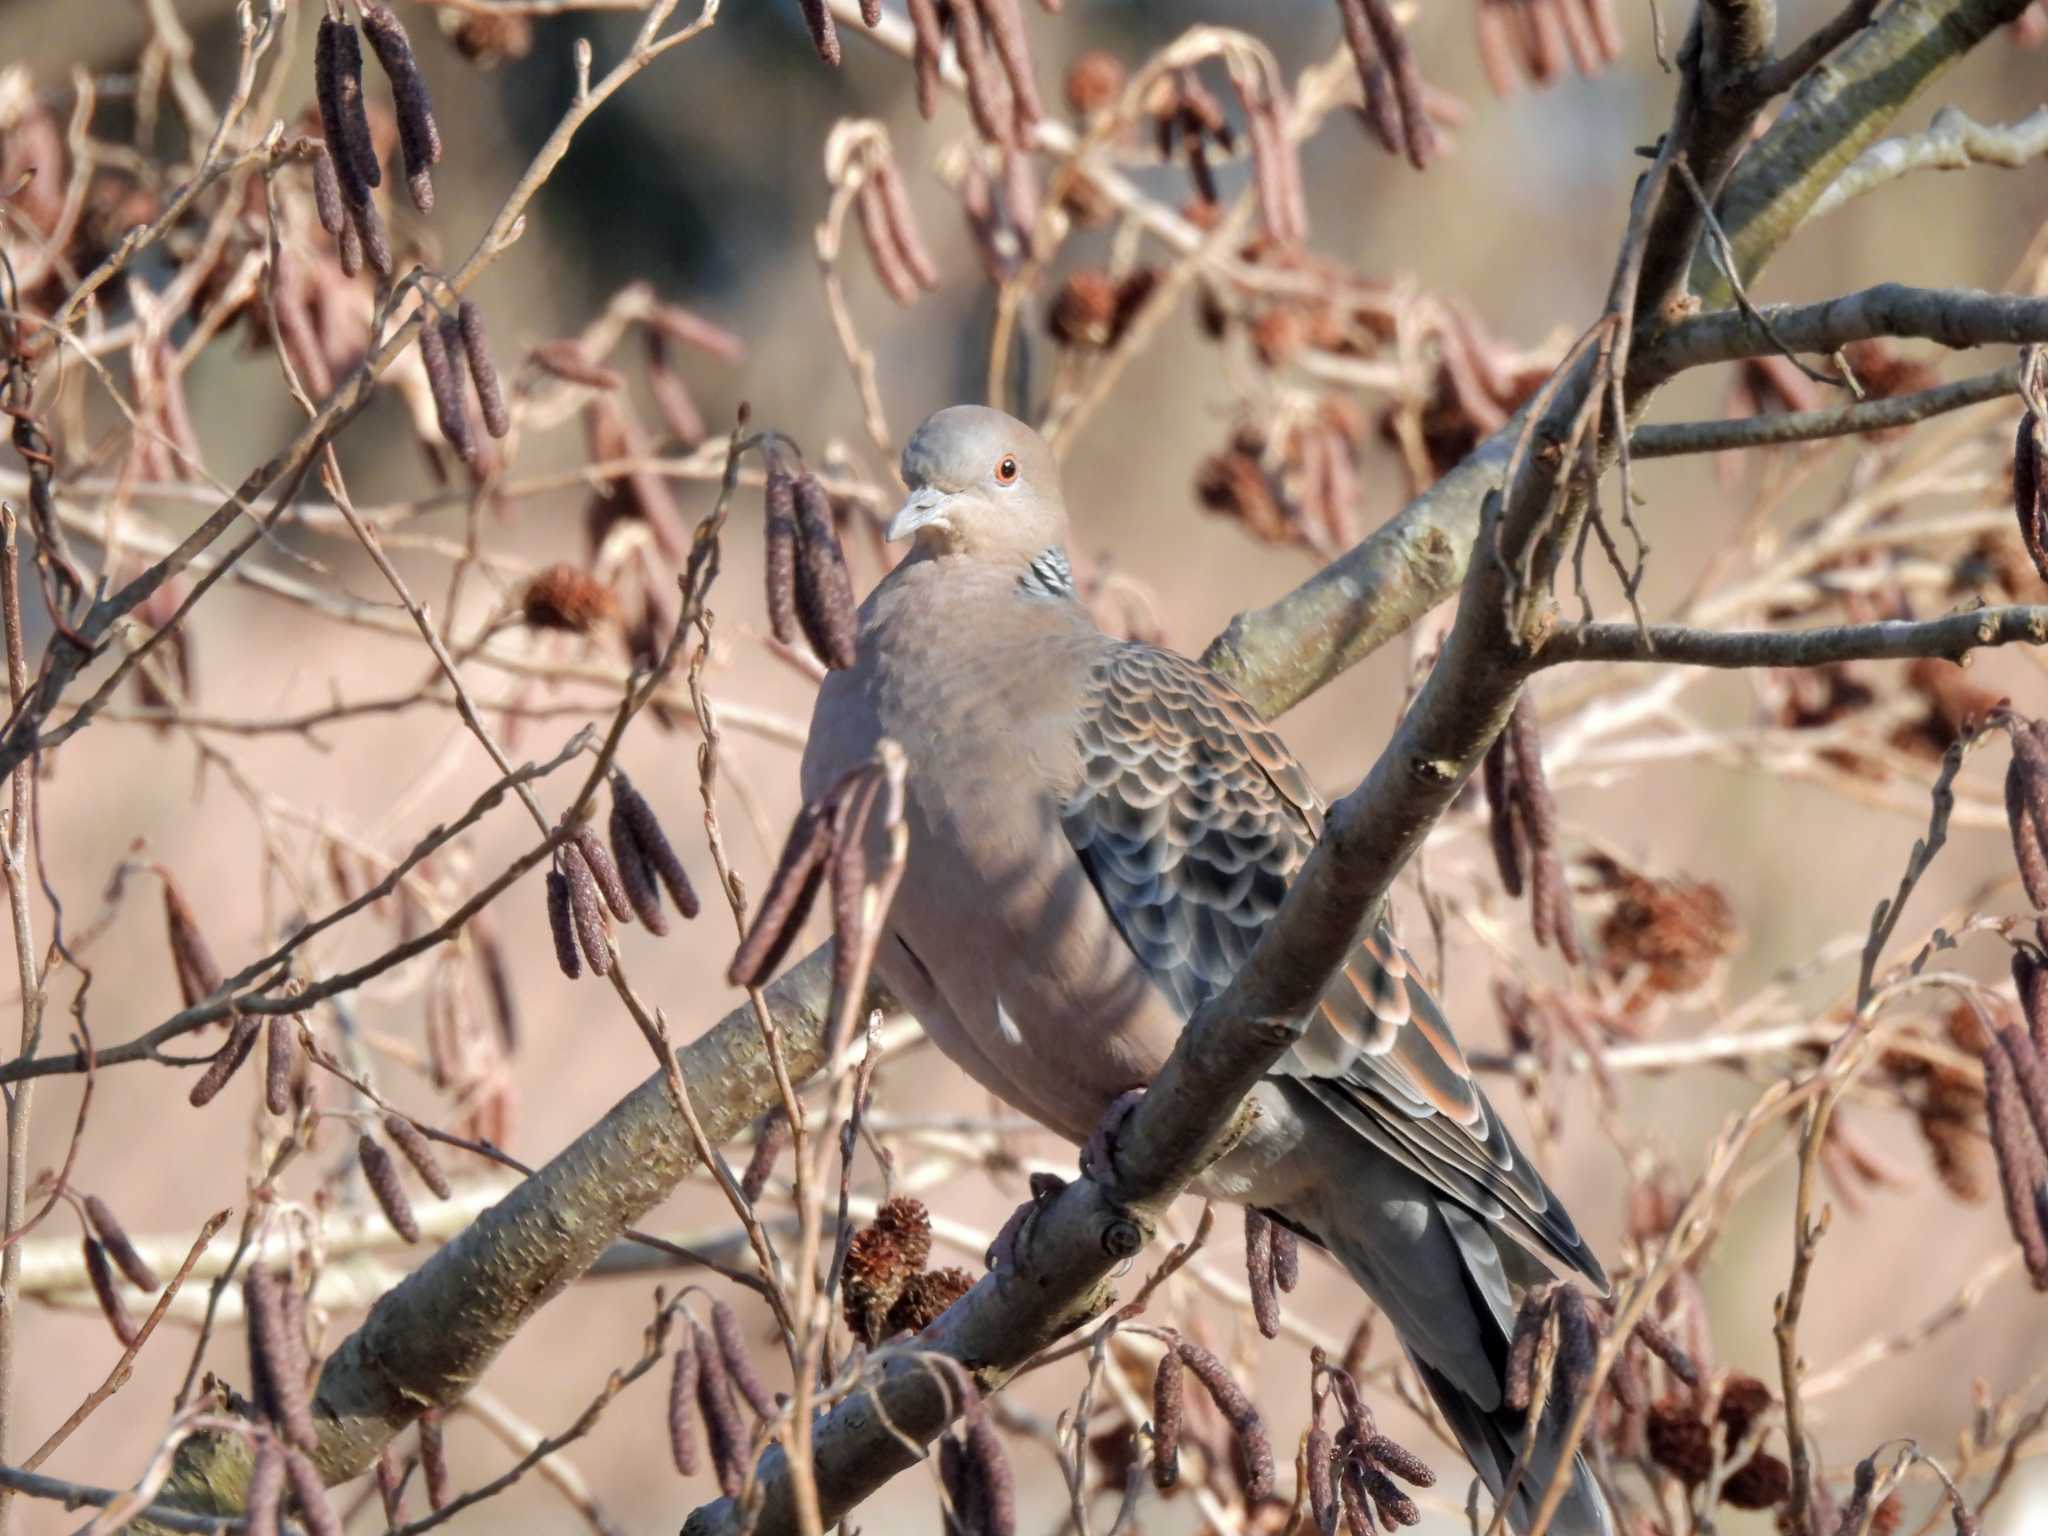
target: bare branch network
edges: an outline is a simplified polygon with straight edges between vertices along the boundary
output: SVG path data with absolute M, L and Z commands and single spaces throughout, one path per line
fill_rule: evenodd
M 1353 1329 L 1304 1304 L 1298 1234 L 1251 1211 L 1240 1268 L 1180 1197 L 1247 1130 L 1247 1096 L 1312 1026 L 1328 985 L 1410 873 L 1422 982 L 1487 977 L 1505 1047 L 1463 1022 L 1469 1060 L 1551 1164 L 1575 1115 L 1628 1204 L 1607 1298 L 1519 1274 L 1504 1409 L 1564 1445 L 1559 1477 L 1525 1476 L 1526 1511 L 1474 1492 L 1474 1529 L 1540 1536 L 1566 1498 L 1574 1446 L 1629 1532 L 1709 1530 L 1720 1507 L 1770 1511 L 1788 1536 L 2014 1529 L 2019 1468 L 2048 1444 L 2039 1376 L 1953 1384 L 1930 1361 L 1966 1327 L 1992 1335 L 2048 1288 L 2048 735 L 2030 702 L 2048 629 L 2048 227 L 1951 288 L 1884 284 L 1807 303 L 1757 303 L 1750 290 L 1815 221 L 1926 168 L 2039 180 L 2045 113 L 1988 126 L 1947 103 L 1917 132 L 1904 119 L 1958 61 L 2039 42 L 2048 11 L 2025 0 L 1855 0 L 1793 40 L 1752 0 L 1624 19 L 1607 0 L 1470 0 L 1473 50 L 1387 0 L 1334 0 L 1311 52 L 1281 19 L 1134 40 L 1046 0 L 797 0 L 771 67 L 718 95 L 724 135 L 786 134 L 840 66 L 864 106 L 823 132 L 815 281 L 772 297 L 845 365 L 843 399 L 807 380 L 804 420 L 698 404 L 766 391 L 743 338 L 653 277 L 567 297 L 573 333 L 532 337 L 479 279 L 547 281 L 565 166 L 601 110 L 738 69 L 718 0 L 352 0 L 148 7 L 133 56 L 0 65 L 0 531 L 10 707 L 0 731 L 0 851 L 18 966 L 0 1273 L 0 1534 L 52 1507 L 97 1509 L 90 1529 L 429 1531 L 537 1479 L 600 1533 L 621 1497 L 579 1463 L 612 1437 L 657 1435 L 640 1380 L 667 1371 L 666 1438 L 683 1487 L 657 1522 L 699 1536 L 820 1536 L 923 1461 L 950 1529 L 1133 1532 L 1153 1497 L 1185 1498 L 1226 1536 L 1464 1518 L 1466 1466 L 1417 1369 L 1348 1286 Z M 1229 985 L 1198 1010 L 1098 1167 L 1018 1151 L 1028 1122 L 890 1095 L 923 1036 L 872 974 L 912 849 L 917 744 L 889 743 L 777 830 L 807 725 L 775 700 L 857 660 L 857 595 L 890 569 L 903 379 L 875 297 L 975 337 L 984 398 L 1035 423 L 1056 454 L 1230 405 L 1180 498 L 1149 485 L 1155 518 L 1209 516 L 1310 566 L 1293 590 L 1243 606 L 1201 659 L 1270 719 L 1412 631 L 1411 689 Z M 1332 165 L 1459 188 L 1476 109 L 1439 84 L 1464 69 L 1501 94 L 1632 70 L 1669 102 L 1631 187 L 1600 307 L 1527 344 L 1496 335 L 1466 295 L 1345 263 Z M 1729 996 L 1742 922 L 1716 882 L 1654 869 L 1592 794 L 1682 763 L 1815 786 L 1871 840 L 1919 826 L 1895 889 L 1845 896 L 1836 937 L 1796 967 Z M 1879 1114 L 1923 1143 L 1942 1217 L 1998 1203 L 2005 1227 L 1939 1309 L 1835 1360 L 1809 1363 L 1801 1322 L 1849 1281 L 1828 1256 L 1868 1197 L 1902 1180 Z M 493 1365 L 545 1306 L 592 1307 L 591 1277 L 654 1272 L 642 1337 L 565 1425 L 534 1425 Z M 191 1168 L 210 1217 L 194 1231 L 141 1231 L 100 1150 L 171 1133 L 114 1123 L 103 1076 L 246 1117 L 245 1151 Z M 653 1072 L 537 1168 L 515 1157 L 521 1075 L 578 995 Z M 1749 1377 L 1710 1326 L 1706 1252 L 1790 1165 L 1789 1265 L 1768 1321 L 1777 1379 Z M 445 725 L 449 741 L 374 822 L 336 810 L 283 751 L 366 765 L 395 716 Z M 479 175 L 480 69 L 560 63 L 560 113 L 523 169 Z M 1630 1081 L 1671 1072 L 1739 1082 L 1744 1108 L 1690 1145 L 1631 1121 Z M 735 1006 L 678 1048 L 684 994 L 628 927 L 685 946 L 703 900 Z M 222 633 L 251 651 L 282 615 L 324 696 L 222 688 L 199 665 Z M 1829 1410 L 1894 1367 L 1965 1433 L 1852 1439 Z M 1080 547 L 1075 591 L 1105 631 L 1154 644 L 1174 601 Z M 112 1362 L 71 1405 L 23 1386 L 71 1313 L 96 1318 Z M 77 797 L 174 761 L 196 777 L 192 802 L 122 793 L 121 852 L 78 833 Z M 1958 907 L 1930 914 L 1947 844 L 1988 826 L 2014 853 Z M 170 853 L 233 815 L 257 849 L 255 879 Z M 1660 390 L 1709 367 L 1724 389 L 1712 419 L 1650 420 Z M 942 1199 L 971 1174 L 1026 1202 L 999 1232 Z M 538 558 L 535 524 L 583 498 L 575 558 Z M 138 1006 L 129 956 L 145 919 L 172 979 Z M 1063 1475 L 1051 1500 L 1009 1470 L 1016 1442 L 1040 1442 Z M 1161 401 L 1162 367 L 1213 356 L 1202 393 Z M 146 1465 L 113 1465 L 117 1417 L 151 1421 Z M 503 1451 L 453 1461 L 443 1424 L 460 1414 Z M 652 1214 L 681 1189 L 720 1214 L 679 1233 Z M 399 469 L 375 434 L 415 438 L 431 485 Z M 1708 538 L 1669 504 L 1708 478 Z M 1750 709 L 1734 724 L 1712 674 L 1743 672 Z M 175 1360 L 168 1412 L 128 1384 Z M 791 965 L 817 904 L 831 935 Z M 760 560 L 766 604 L 727 575 Z M 1035 60 L 1072 55 L 1056 98 Z M 576 12 L 634 17 L 585 37 Z

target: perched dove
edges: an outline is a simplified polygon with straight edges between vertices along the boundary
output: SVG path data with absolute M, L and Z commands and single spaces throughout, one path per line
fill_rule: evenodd
M 1248 704 L 1199 665 L 1171 652 L 1106 636 L 1077 598 L 1064 548 L 1068 529 L 1054 457 L 1033 430 L 997 410 L 960 406 L 936 413 L 912 436 L 901 465 L 911 494 L 887 532 L 916 546 L 861 606 L 858 665 L 825 678 L 803 761 L 804 794 L 814 799 L 888 735 L 907 752 L 909 856 L 877 965 L 942 1051 L 994 1094 L 1078 1144 L 1163 1065 L 1186 1021 L 1244 962 L 1321 831 L 1324 806 L 1294 758 Z M 1200 1178 L 1203 1195 L 1256 1206 L 1329 1250 L 1388 1317 L 1473 1465 L 1498 1499 L 1528 1426 L 1502 1399 L 1513 1310 L 1509 1286 L 1545 1279 L 1544 1259 L 1607 1283 L 1562 1206 L 1499 1122 L 1405 952 L 1378 927 L 1327 989 L 1307 1034 L 1256 1091 L 1258 1114 L 1249 1137 Z M 1583 1461 L 1550 1530 L 1557 1536 L 1608 1536 L 1612 1521 Z M 1510 1513 L 1522 1533 L 1551 1475 L 1561 1423 L 1547 1414 Z

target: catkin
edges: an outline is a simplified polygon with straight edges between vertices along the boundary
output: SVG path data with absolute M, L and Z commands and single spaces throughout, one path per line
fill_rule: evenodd
M 88 1235 L 83 1240 L 84 1262 L 91 1285 L 103 1315 L 123 1347 L 133 1347 L 137 1338 L 136 1328 L 119 1293 L 106 1249 L 98 1239 Z
M 699 1368 L 692 1329 L 687 1326 L 681 1329 L 672 1378 L 668 1409 L 668 1425 L 672 1457 L 677 1470 L 683 1476 L 695 1476 L 699 1464 L 697 1438 L 695 1430 Z
M 473 302 L 464 299 L 457 308 L 458 326 L 470 376 L 475 386 L 486 430 L 494 439 L 503 439 L 510 431 L 510 419 L 503 393 L 502 382 L 494 362 L 481 312 Z
M 261 1030 L 262 1022 L 258 1016 L 236 1014 L 234 1018 L 229 1039 L 216 1054 L 189 1093 L 189 1102 L 195 1107 L 202 1107 L 211 1102 L 248 1057 Z
M 359 5 L 364 31 L 391 86 L 398 124 L 401 154 L 412 199 L 421 213 L 433 211 L 434 199 L 429 169 L 441 159 L 442 144 L 425 82 L 403 25 L 387 5 L 368 0 Z
M 449 1199 L 452 1193 L 452 1185 L 434 1152 L 430 1141 L 412 1121 L 394 1113 L 387 1113 L 383 1122 L 386 1133 L 432 1192 L 440 1199 Z
M 266 1034 L 265 1103 L 271 1114 L 281 1117 L 290 1114 L 292 1081 L 297 1062 L 297 1037 L 298 1019 L 296 1015 L 274 1014 L 268 1021 Z
M 575 937 L 569 887 L 566 877 L 558 871 L 551 870 L 546 874 L 545 884 L 549 924 L 559 968 L 568 979 L 574 980 L 580 977 L 582 968 Z
M 368 1134 L 361 1134 L 358 1143 L 359 1162 L 369 1187 L 392 1228 L 406 1243 L 416 1243 L 422 1235 L 396 1166 L 387 1151 Z
M 124 1229 L 105 1202 L 98 1195 L 88 1195 L 83 1202 L 88 1220 L 111 1258 L 121 1271 L 138 1289 L 147 1292 L 156 1290 L 161 1283 L 154 1270 L 141 1255 Z

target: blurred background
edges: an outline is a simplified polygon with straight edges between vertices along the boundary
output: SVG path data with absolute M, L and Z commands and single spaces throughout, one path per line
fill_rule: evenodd
M 716 433 L 738 404 L 888 485 L 828 325 L 811 236 L 828 200 L 821 146 L 838 117 L 886 122 L 947 283 L 906 311 L 850 260 L 850 302 L 898 442 L 932 408 L 980 396 L 992 306 L 953 198 L 931 168 L 970 128 L 957 100 L 922 122 L 906 65 L 846 29 L 844 69 L 822 67 L 791 3 L 731 3 L 712 32 L 660 61 L 592 120 L 530 210 L 523 235 L 475 289 L 505 359 L 585 325 L 623 284 L 643 280 L 745 339 L 743 362 L 691 361 L 688 380 Z M 1662 128 L 1674 87 L 1654 57 L 1646 9 L 1629 4 L 1626 56 L 1608 73 L 1498 100 L 1479 75 L 1467 5 L 1426 6 L 1413 32 L 1428 78 L 1470 105 L 1453 154 L 1424 176 L 1376 150 L 1348 117 L 1333 117 L 1304 153 L 1314 246 L 1365 272 L 1466 296 L 1495 334 L 1532 349 L 1576 333 L 1600 308 L 1641 146 Z M 1924 826 L 1924 793 L 1903 794 L 1904 814 L 1771 773 L 1671 759 L 1560 788 L 1565 820 L 1641 868 L 1716 882 L 1744 933 L 1720 987 L 1672 1029 L 1710 1028 L 1720 1006 L 1865 921 Z M 1067 471 L 1078 553 L 1150 588 L 1169 644 L 1196 653 L 1236 611 L 1273 600 L 1313 569 L 1304 552 L 1261 545 L 1196 503 L 1197 467 L 1228 439 L 1241 388 L 1184 303 L 1075 443 Z M 159 862 L 178 876 L 227 970 L 258 954 L 282 896 L 263 876 L 259 826 L 232 777 L 199 762 L 187 737 L 112 720 L 58 754 L 41 812 L 52 880 L 81 923 L 124 858 Z M 1916 177 L 1854 203 L 1803 233 L 1756 288 L 1759 301 L 1810 299 L 1884 280 L 2000 288 L 2048 214 L 2048 174 L 2040 166 Z M 1910 1177 L 1837 1218 L 1822 1252 L 1802 1343 L 1817 1368 L 1928 1315 L 2008 1243 L 1996 1201 L 1960 1207 L 1939 1190 L 1907 1118 L 1879 1111 L 1858 1123 Z M 423 7 L 406 6 L 447 142 L 433 219 L 398 218 L 397 237 L 459 262 L 571 99 L 577 38 L 607 67 L 639 24 L 636 15 L 537 18 L 528 54 L 484 68 L 458 54 Z M 451 713 L 424 708 L 296 734 L 222 738 L 246 779 L 394 857 L 489 783 L 491 769 Z M 202 1111 L 158 1068 L 104 1072 L 74 1182 L 108 1197 L 136 1232 L 176 1238 L 244 1194 L 254 1089 L 247 1077 Z M 509 1148 L 544 1162 L 647 1075 L 647 1050 L 624 1016 L 553 968 L 537 873 L 493 907 L 524 1014 Z M 1893 1435 L 1945 1454 L 1977 1401 L 2016 1389 L 2044 1365 L 2044 1303 L 2008 1268 L 1961 1326 L 1814 1405 L 1815 1431 L 1837 1468 Z M 310 619 L 306 609 L 230 586 L 195 617 L 196 666 L 212 713 L 272 717 L 415 686 L 425 661 L 416 644 Z M 772 726 L 807 719 L 809 681 L 762 651 L 757 544 L 729 539 L 713 696 L 770 722 L 727 734 L 727 841 L 757 889 L 796 805 L 796 755 Z M 637 980 L 685 1041 L 735 1004 L 721 977 L 734 939 L 703 853 L 693 735 L 642 723 L 622 762 L 663 815 L 707 897 L 705 917 L 667 941 L 624 935 Z M 565 1425 L 639 1347 L 654 1276 L 585 1280 L 516 1338 L 484 1385 L 543 1432 Z M 1197 20 L 1253 29 L 1294 73 L 1336 44 L 1337 14 L 1328 3 L 1069 3 L 1028 23 L 1048 99 L 1070 57 L 1100 47 L 1134 63 Z M 1790 1260 L 1790 1164 L 1780 1159 L 1713 1250 L 1704 1275 L 1720 1358 L 1775 1381 L 1769 1306 Z M 621 1530 L 668 1532 L 711 1490 L 670 1468 L 657 1374 L 633 1387 L 569 1456 Z M 146 7 L 103 0 L 8 0 L 0 9 L 0 59 L 56 90 L 73 69 L 114 76 L 134 68 Z M 1283 731 L 1331 796 L 1352 786 L 1396 720 L 1411 660 L 1394 645 L 1287 716 Z M 88 1483 L 126 1485 L 149 1461 L 186 1360 L 182 1329 L 143 1354 L 131 1383 L 43 1470 Z M 100 1380 L 119 1351 L 96 1312 L 31 1306 L 23 1315 L 17 1447 L 34 1444 Z M 1675 459 L 1638 468 L 1655 550 L 1644 608 L 1655 617 L 1727 537 L 1734 508 L 1705 462 Z M 191 405 L 210 466 L 230 481 L 275 452 L 298 422 L 271 375 L 214 348 L 190 376 Z M 126 1039 L 166 1016 L 176 994 L 154 891 L 121 902 L 98 948 L 89 1007 L 101 1042 Z M 1757 1090 L 1738 1073 L 1621 1076 L 1613 1111 L 1651 1153 L 1695 1176 L 1714 1129 Z M 1584 1076 L 1572 1079 L 1548 1170 L 1598 1251 L 1614 1251 L 1626 1187 Z M 1953 101 L 1984 122 L 2015 120 L 2044 103 L 2042 55 L 1992 43 L 1905 114 L 1908 129 Z M 430 485 L 401 402 L 383 391 L 340 443 L 356 496 L 366 503 L 417 496 Z M 581 558 L 587 490 L 569 477 L 559 493 L 523 499 L 492 538 L 532 563 Z M 1908 919 L 1910 930 L 2011 868 L 2003 829 L 1981 815 L 1959 829 Z M 1448 1008 L 1469 1051 L 1503 1048 L 1488 951 L 1454 927 L 1445 963 Z M 926 1050 L 884 1065 L 880 1112 L 988 1111 L 979 1090 Z M 416 1053 L 429 989 L 402 968 L 350 1004 L 358 1030 Z M 964 1176 L 922 1193 L 940 1217 L 990 1231 L 1022 1194 L 1009 1174 Z M 232 76 L 235 32 L 227 0 L 151 0 L 175 8 L 216 97 Z M 454 1528 L 559 1531 L 579 1518 L 536 1476 Z M 1313 1256 L 1292 1307 L 1341 1337 L 1361 1303 L 1336 1269 Z M 306 576 L 384 602 L 386 589 L 346 540 L 294 545 Z M 1277 1442 L 1291 1446 L 1307 1405 L 1298 1350 L 1259 1356 Z M 869 1533 L 936 1528 L 930 1488 L 905 1476 L 858 1515 Z M 80 1085 L 59 1077 L 38 1088 L 33 1168 L 61 1159 Z M 1042 1450 L 1017 1442 L 1026 1531 L 1051 1528 L 1066 1497 Z M 510 1459 L 474 1421 L 457 1415 L 448 1428 L 458 1484 L 483 1482 Z M 464 856 L 483 875 L 527 845 L 532 831 L 509 806 L 485 821 Z M 518 468 L 531 477 L 582 463 L 582 436 L 570 422 L 525 441 Z M 667 1233 L 722 1227 L 716 1194 L 692 1184 L 645 1223 Z M 1997 1536 L 2048 1530 L 2048 1482 L 2033 1480 L 1986 1525 Z M 1392 514 L 1407 494 L 1392 456 L 1375 447 L 1363 471 L 1368 520 Z M 2038 712 L 2044 680 L 2026 660 L 1995 657 L 1978 680 Z M 1079 1371 L 1061 1367 L 1022 1384 L 1019 1405 L 1048 1418 L 1073 1400 Z M 1701 376 L 1658 403 L 1661 420 L 1712 413 L 1724 380 Z M 1439 881 L 1488 858 L 1469 817 L 1434 856 Z M 317 958 L 334 969 L 388 945 L 389 932 L 342 930 Z M 574 722 L 528 721 L 511 740 L 515 758 L 551 756 Z M 1146 1531 L 1198 1529 L 1191 1502 L 1150 1502 Z M 22 1500 L 17 1529 L 66 1531 L 81 1517 Z M 239 1330 L 224 1331 L 208 1363 L 236 1383 L 246 1373 Z M 1701 691 L 1730 722 L 1757 706 L 1731 678 Z M 402 559 L 424 595 L 442 592 L 447 562 L 411 552 Z M 1781 25 L 1796 36 L 1831 7 L 1787 1 Z M 1493 1097 L 1527 1140 L 1523 1097 L 1499 1079 Z M 415 531 L 460 539 L 461 507 L 428 517 Z M 1048 1137 L 1019 1131 L 1014 1152 L 1069 1159 Z M 1465 1473 L 1431 1445 L 1453 1506 Z M 1424 1445 L 1415 1423 L 1388 1402 L 1388 1431 Z M 43 1049 L 68 1034 L 68 978 Z M 682 485 L 682 511 L 694 522 L 711 488 Z M 1219 1224 L 1220 1267 L 1233 1272 L 1238 1233 Z M 479 617 L 507 596 L 482 583 L 470 598 Z M 1042 325 L 1033 324 L 1034 367 L 1053 366 Z M 1431 1510 L 1426 1532 L 1462 1529 L 1461 1519 Z M 315 1153 L 325 1167 L 348 1157 L 338 1138 Z

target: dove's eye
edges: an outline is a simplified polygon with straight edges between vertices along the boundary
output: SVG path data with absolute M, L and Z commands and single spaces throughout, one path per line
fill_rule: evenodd
M 1020 472 L 1018 462 L 1014 456 L 1007 455 L 1000 459 L 995 468 L 995 477 L 998 483 L 1005 486 L 1015 483 Z

